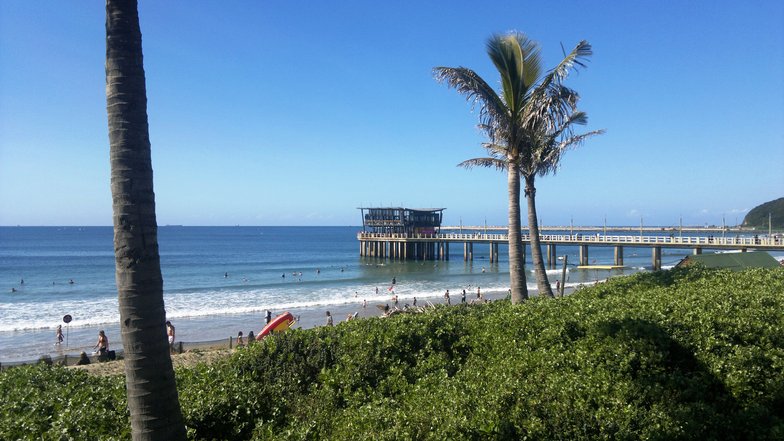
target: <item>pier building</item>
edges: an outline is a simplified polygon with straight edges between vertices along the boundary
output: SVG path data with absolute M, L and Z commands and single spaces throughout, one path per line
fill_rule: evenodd
M 359 233 L 360 247 L 360 255 L 401 260 L 448 260 L 448 242 L 431 240 L 439 235 L 444 208 L 366 207 L 361 207 L 363 231 Z

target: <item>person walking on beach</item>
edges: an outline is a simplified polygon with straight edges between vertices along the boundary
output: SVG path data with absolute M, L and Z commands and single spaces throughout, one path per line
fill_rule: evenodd
M 451 305 L 451 301 L 450 297 L 449 290 L 447 289 L 444 295 L 444 297 L 446 301 L 447 305 Z
M 62 330 L 62 325 L 58 325 L 56 331 L 56 336 L 57 342 L 54 344 L 59 345 L 63 342 L 64 338 Z
M 175 328 L 170 321 L 166 321 L 166 324 L 165 322 L 170 351 L 173 351 L 174 349 L 175 332 Z
M 270 310 L 266 310 L 265 316 L 266 324 L 268 324 L 270 323 L 272 314 Z
M 417 305 L 417 298 L 415 297 L 413 297 L 413 306 L 416 307 Z
M 97 349 L 99 356 L 102 357 L 106 356 L 109 348 L 109 341 L 106 335 L 104 330 L 100 330 L 99 333 L 97 342 L 93 349 Z
M 477 286 L 477 299 L 481 299 L 482 298 L 481 294 L 481 290 L 479 286 Z
M 466 302 L 466 290 L 464 289 L 462 290 L 461 299 L 461 303 L 465 304 Z
M 327 318 L 326 322 L 326 326 L 333 326 L 333 318 L 330 312 L 328 311 L 326 311 L 326 316 Z

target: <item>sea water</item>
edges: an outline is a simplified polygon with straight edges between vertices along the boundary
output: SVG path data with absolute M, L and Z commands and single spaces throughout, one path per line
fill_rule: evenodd
M 158 234 L 167 318 L 176 324 L 178 341 L 202 341 L 222 339 L 236 334 L 237 329 L 260 330 L 266 309 L 276 314 L 290 310 L 295 316 L 318 317 L 331 308 L 361 308 L 365 301 L 372 307 L 389 303 L 393 293 L 404 303 L 412 303 L 414 296 L 423 301 L 442 302 L 444 291 L 451 290 L 453 302 L 464 288 L 472 295 L 479 286 L 484 294 L 505 294 L 509 287 L 507 248 L 501 245 L 498 262 L 489 263 L 489 246 L 474 244 L 474 261 L 464 262 L 461 246 L 451 245 L 449 261 L 396 261 L 360 257 L 357 236 L 362 227 L 196 227 L 164 226 Z M 92 349 L 99 329 L 106 329 L 113 349 L 120 349 L 119 318 L 114 266 L 112 227 L 0 227 L 0 362 L 34 360 L 43 355 L 77 354 Z M 624 270 L 577 270 L 578 247 L 558 246 L 559 255 L 567 255 L 567 287 L 650 269 L 651 249 L 624 248 Z M 590 263 L 612 265 L 613 247 L 590 247 Z M 690 250 L 662 249 L 662 266 L 672 266 L 688 254 Z M 533 292 L 536 286 L 527 246 L 527 287 Z M 55 346 L 55 328 L 61 324 L 68 341 Z M 561 277 L 561 261 L 556 270 L 548 270 L 552 284 Z M 69 324 L 62 323 L 65 315 L 73 317 Z

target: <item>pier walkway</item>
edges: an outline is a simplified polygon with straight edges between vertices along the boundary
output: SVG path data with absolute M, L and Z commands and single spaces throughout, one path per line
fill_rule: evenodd
M 701 254 L 703 250 L 736 251 L 744 252 L 748 250 L 771 251 L 784 251 L 784 239 L 780 235 L 768 236 L 745 236 L 737 235 L 730 237 L 700 236 L 682 236 L 678 234 L 661 235 L 605 234 L 598 232 L 594 234 L 540 234 L 540 243 L 546 247 L 547 267 L 554 268 L 557 261 L 556 249 L 558 245 L 579 247 L 579 265 L 588 265 L 588 246 L 615 246 L 613 266 L 623 266 L 623 247 L 644 248 L 652 248 L 652 267 L 656 270 L 661 268 L 661 248 L 692 249 L 694 254 Z M 498 261 L 498 245 L 508 243 L 508 235 L 504 233 L 473 232 L 469 233 L 389 234 L 369 232 L 359 232 L 357 237 L 360 242 L 360 256 L 366 256 L 405 260 L 449 260 L 449 245 L 454 243 L 463 244 L 464 261 L 473 260 L 473 244 L 488 244 L 490 261 Z M 522 234 L 523 245 L 530 244 L 530 235 Z

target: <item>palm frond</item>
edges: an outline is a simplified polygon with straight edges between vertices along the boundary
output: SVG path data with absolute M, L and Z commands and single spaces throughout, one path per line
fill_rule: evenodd
M 464 161 L 458 164 L 458 167 L 462 167 L 468 169 L 476 167 L 494 168 L 497 170 L 506 170 L 507 165 L 505 161 L 501 159 L 492 157 L 487 157 L 485 158 L 475 158 Z
M 488 129 L 488 135 L 493 138 L 494 128 L 509 120 L 508 110 L 502 100 L 491 86 L 472 70 L 464 67 L 453 68 L 449 67 L 435 67 L 433 71 L 435 79 L 439 82 L 446 82 L 449 87 L 453 88 L 459 93 L 465 96 L 472 106 L 480 105 L 480 125 Z
M 486 44 L 488 55 L 498 71 L 501 77 L 502 94 L 513 119 L 517 118 L 523 110 L 529 89 L 538 81 L 542 71 L 540 50 L 537 43 L 529 39 L 522 33 L 514 32 L 506 35 L 493 35 Z
M 539 165 L 536 174 L 543 176 L 556 173 L 562 157 L 565 152 L 570 149 L 576 148 L 583 144 L 587 138 L 605 133 L 605 129 L 600 129 L 576 135 L 573 135 L 554 143 L 550 148 L 541 150 L 543 155 L 538 159 Z

